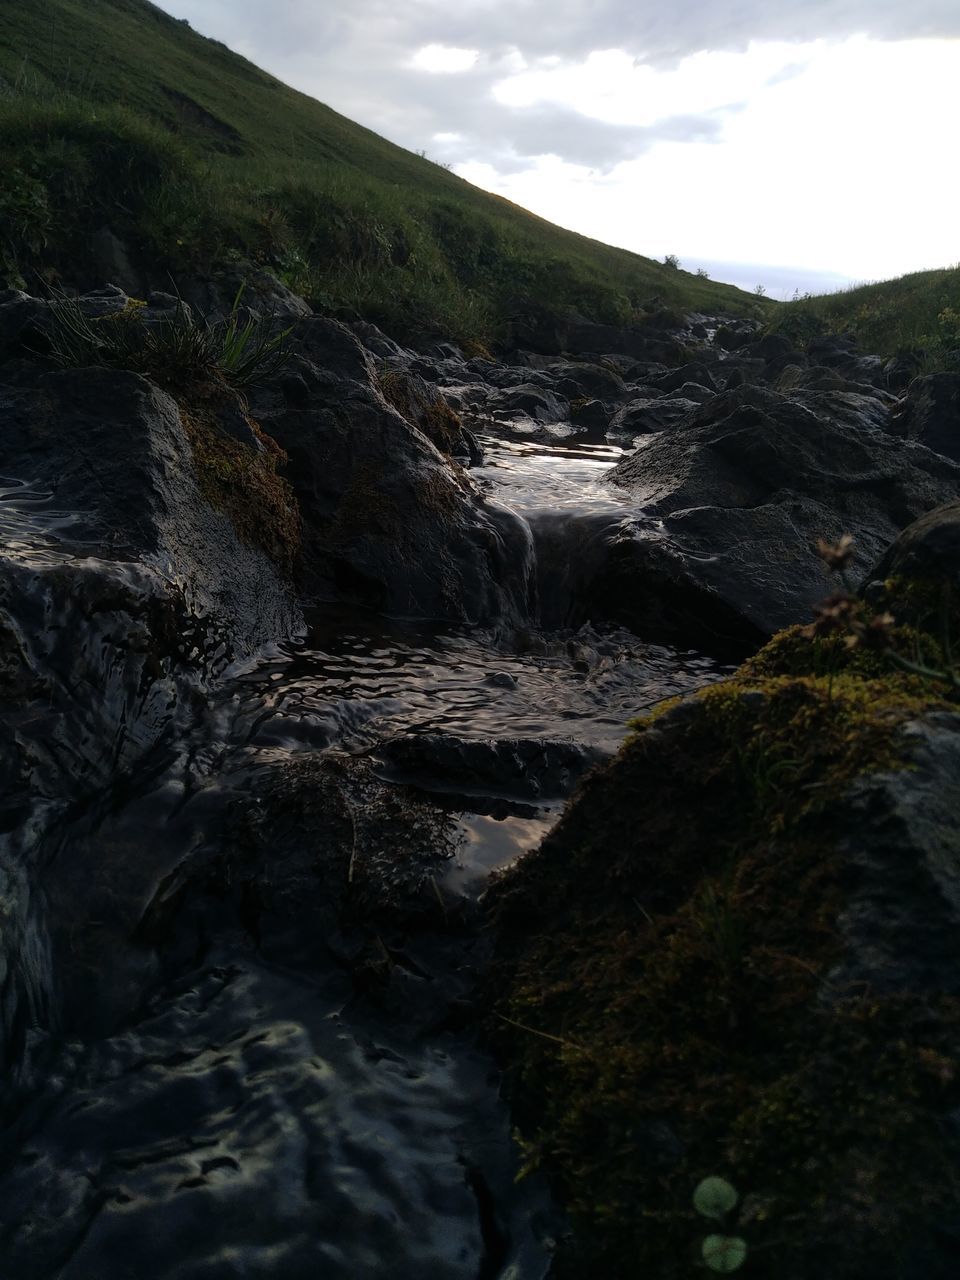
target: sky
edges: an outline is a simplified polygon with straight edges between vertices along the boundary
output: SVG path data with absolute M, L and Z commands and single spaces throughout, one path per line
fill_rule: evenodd
M 684 268 L 783 298 L 955 263 L 960 259 L 960 165 L 956 164 L 957 88 L 960 82 L 960 0 L 657 0 L 211 0 L 161 0 L 159 6 L 350 118 L 565 227 L 657 259 L 676 254 Z

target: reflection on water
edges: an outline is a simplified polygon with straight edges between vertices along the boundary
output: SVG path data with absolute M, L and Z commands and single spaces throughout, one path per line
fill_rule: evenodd
M 352 614 L 333 606 L 314 617 L 307 638 L 242 676 L 235 687 L 237 733 L 255 745 L 335 747 L 357 753 L 401 733 L 445 733 L 468 739 L 511 737 L 569 739 L 614 751 L 625 734 L 628 719 L 664 698 L 689 691 L 715 678 L 719 668 L 710 658 L 645 644 L 625 630 L 583 628 L 578 631 L 505 638 Z
M 572 514 L 587 514 L 620 511 L 628 500 L 623 492 L 602 483 L 602 476 L 629 451 L 605 440 L 581 436 L 566 441 L 545 443 L 541 440 L 516 436 L 506 440 L 481 434 L 478 438 L 485 455 L 484 465 L 471 471 L 472 476 L 495 492 L 497 499 L 523 515 L 545 510 L 562 511 Z
M 80 518 L 74 513 L 56 509 L 53 492 L 30 483 L 0 475 L 0 549 L 3 555 L 18 562 L 40 565 L 62 562 L 64 555 L 63 541 L 67 539 L 76 542 L 82 534 Z

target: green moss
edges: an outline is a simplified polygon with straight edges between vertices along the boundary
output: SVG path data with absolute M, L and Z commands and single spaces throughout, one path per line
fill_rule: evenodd
M 290 575 L 301 541 L 301 519 L 298 505 L 291 486 L 277 470 L 287 459 L 277 443 L 248 418 L 249 425 L 263 446 L 262 452 L 229 436 L 217 424 L 217 410 L 227 398 L 235 409 L 237 402 L 227 388 L 212 383 L 205 388 L 193 387 L 189 405 L 181 404 L 181 417 L 191 445 L 200 491 L 211 506 L 228 514 L 240 540 L 264 551 L 286 575 Z
M 812 1257 L 829 1257 L 831 1277 L 859 1277 L 866 1234 L 892 1258 L 940 1202 L 959 1193 L 942 1152 L 940 1112 L 957 1103 L 953 1071 L 960 1066 L 960 1011 L 955 1002 L 873 998 L 870 993 L 833 991 L 829 975 L 841 952 L 837 925 L 845 881 L 836 803 L 855 777 L 904 765 L 899 728 L 934 705 L 928 682 L 882 669 L 880 655 L 830 648 L 831 671 L 817 674 L 826 656 L 795 630 L 779 636 L 730 680 L 646 716 L 609 769 L 594 774 L 544 845 L 503 876 L 492 897 L 500 935 L 494 1022 L 529 1160 L 546 1168 L 578 1229 L 560 1276 L 689 1276 L 690 1250 L 699 1229 L 689 1198 L 700 1177 L 721 1173 L 748 1193 L 759 1216 L 742 1231 L 768 1247 L 751 1259 L 751 1274 L 783 1280 L 808 1276 Z
M 450 457 L 461 440 L 462 424 L 459 415 L 450 407 L 439 393 L 424 395 L 409 376 L 399 370 L 384 370 L 379 373 L 377 382 L 382 395 L 406 420 L 423 432 L 440 451 Z

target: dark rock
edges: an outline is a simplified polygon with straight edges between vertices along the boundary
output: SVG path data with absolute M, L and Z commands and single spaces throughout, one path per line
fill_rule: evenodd
M 89 244 L 91 256 L 90 267 L 94 276 L 114 282 L 127 294 L 133 296 L 140 296 L 143 286 L 143 278 L 133 265 L 128 248 L 109 226 L 102 226 L 91 236 Z
M 600 365 L 584 362 L 559 364 L 551 367 L 550 372 L 556 381 L 557 390 L 570 401 L 580 398 L 608 400 L 622 399 L 627 393 L 625 385 L 620 374 Z
M 570 413 L 570 420 L 577 425 L 589 429 L 606 429 L 612 416 L 612 410 L 600 400 L 589 399 L 572 405 Z
M 900 392 L 907 389 L 910 383 L 921 373 L 924 362 L 924 352 L 918 351 L 902 351 L 883 365 L 882 372 L 885 384 L 892 392 Z
M 694 384 L 713 392 L 718 390 L 714 376 L 710 369 L 700 363 L 688 363 L 675 370 L 671 371 L 651 380 L 651 384 L 664 394 L 680 391 L 685 385 Z
M 781 359 L 793 352 L 793 344 L 790 339 L 783 335 L 774 333 L 766 335 L 751 345 L 750 352 L 759 356 L 769 363 Z
M 849 889 L 839 923 L 844 939 L 844 958 L 827 979 L 836 990 L 861 986 L 879 994 L 930 992 L 960 996 L 960 834 L 956 823 L 960 805 L 960 715 L 932 714 L 903 728 L 909 769 L 869 774 L 853 783 L 836 816 L 843 858 L 849 869 Z
M 764 635 L 806 618 L 812 606 L 827 593 L 830 583 L 813 547 L 817 539 L 849 532 L 856 540 L 858 565 L 866 569 L 905 524 L 960 492 L 960 469 L 920 446 L 898 441 L 881 431 L 863 404 L 821 395 L 807 405 L 756 387 L 722 394 L 621 462 L 609 475 L 610 481 L 628 488 L 658 528 L 653 537 L 639 525 L 634 535 L 620 534 L 615 589 L 624 599 L 631 559 L 637 564 L 633 599 L 642 598 L 649 575 L 672 584 L 672 595 L 702 592 L 701 618 L 720 606 L 726 630 L 732 613 Z M 866 403 L 882 414 L 883 406 L 869 397 Z
M 379 756 L 385 763 L 388 777 L 428 789 L 445 788 L 466 794 L 493 795 L 512 799 L 535 800 L 564 797 L 570 793 L 576 781 L 587 769 L 605 757 L 603 753 L 577 743 L 529 739 L 468 740 L 445 735 L 419 734 L 394 738 L 379 749 Z
M 427 438 L 385 401 L 376 388 L 372 366 L 354 334 L 336 321 L 313 317 L 296 325 L 292 336 L 309 389 L 309 409 L 286 407 L 270 386 L 250 399 L 261 421 L 290 457 L 287 473 L 299 501 L 304 529 L 298 576 L 305 590 L 315 598 L 345 598 L 394 615 L 471 621 L 525 615 L 529 575 L 529 535 L 523 523 L 509 511 L 479 498 L 465 474 L 451 465 Z
M 674 397 L 658 399 L 637 399 L 623 406 L 614 413 L 607 429 L 609 434 L 635 435 L 660 432 L 682 420 L 698 407 L 695 401 Z
M 923 585 L 947 583 L 955 590 L 960 590 L 960 502 L 953 501 L 935 509 L 922 516 L 903 530 L 865 577 L 865 585 L 875 584 L 874 596 L 886 580 L 893 579 Z
M 941 372 L 916 378 L 909 387 L 906 398 L 890 418 L 888 430 L 907 439 L 917 441 L 938 453 L 960 462 L 960 373 Z
M 45 303 L 17 289 L 8 289 L 0 292 L 0 361 L 6 359 L 23 348 L 24 342 L 29 346 L 30 335 L 36 324 L 48 311 Z

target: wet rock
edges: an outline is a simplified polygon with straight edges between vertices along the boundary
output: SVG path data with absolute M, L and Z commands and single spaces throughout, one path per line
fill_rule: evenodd
M 578 778 L 605 755 L 597 750 L 577 743 L 536 739 L 465 740 L 448 735 L 419 734 L 392 739 L 380 749 L 379 756 L 386 766 L 388 777 L 429 789 L 448 788 L 464 794 L 474 793 L 527 800 L 537 800 L 563 797 L 569 794 Z
M 916 441 L 954 461 L 960 461 L 960 373 L 936 373 L 914 379 L 904 400 L 890 418 L 888 430 L 907 439 Z
M 428 439 L 382 398 L 368 357 L 354 335 L 338 322 L 315 317 L 296 326 L 293 337 L 300 362 L 297 367 L 309 390 L 308 408 L 293 408 L 278 403 L 277 387 L 269 386 L 250 399 L 265 428 L 290 457 L 287 471 L 303 516 L 303 546 L 298 576 L 306 592 L 315 598 L 345 598 L 394 615 L 475 621 L 525 613 L 529 572 L 529 533 L 518 517 L 493 503 L 482 501 L 461 469 L 453 467 Z
M 687 588 L 702 592 L 701 618 L 719 607 L 727 627 L 733 614 L 765 635 L 808 616 L 810 607 L 828 591 L 827 575 L 814 550 L 815 539 L 850 532 L 856 540 L 859 567 L 865 570 L 903 526 L 960 491 L 960 469 L 920 446 L 895 440 L 879 429 L 862 406 L 822 395 L 807 405 L 756 387 L 722 394 L 621 462 L 609 475 L 610 481 L 629 489 L 657 529 L 620 535 L 615 580 L 619 593 L 625 593 L 631 558 L 638 567 L 632 597 L 641 598 L 651 572 L 658 583 L 671 582 L 674 598 Z
M 6 1267 L 19 1280 L 86 1280 L 91 1276 L 197 1280 L 240 1274 L 311 1280 L 321 1274 L 333 1280 L 468 1280 L 509 1270 L 525 1280 L 541 1280 L 550 1262 L 543 1237 L 552 1216 L 541 1185 L 516 1190 L 507 1116 L 488 1085 L 489 1061 L 452 1036 L 431 1044 L 378 1026 L 345 1009 L 351 991 L 335 971 L 308 979 L 279 973 L 249 958 L 215 957 L 112 1038 L 66 1052 L 54 1067 L 41 1108 L 21 1130 L 21 1156 L 3 1179 L 0 1240 Z
M 85 810 L 194 716 L 201 690 L 235 661 L 296 630 L 301 618 L 283 571 L 266 552 L 240 538 L 232 518 L 205 498 L 185 422 L 174 400 L 134 374 L 95 369 L 35 375 L 32 384 L 0 389 L 6 482 L 0 507 L 4 544 L 0 565 L 0 636 L 5 637 L 3 671 L 13 694 L 0 721 L 0 770 L 8 780 L 0 859 L 10 876 L 33 876 L 41 863 L 49 889 L 63 841 L 64 814 Z M 51 1003 L 52 972 L 33 966 L 4 998 L 8 1009 L 19 1000 L 20 1014 L 7 1017 L 5 1053 L 23 1048 L 16 1017 L 47 1026 L 54 1013 L 40 1015 L 36 986 Z M 29 957 L 48 952 L 46 924 L 42 918 L 31 925 L 29 945 L 17 941 L 17 928 L 3 930 L 3 948 L 16 947 Z

